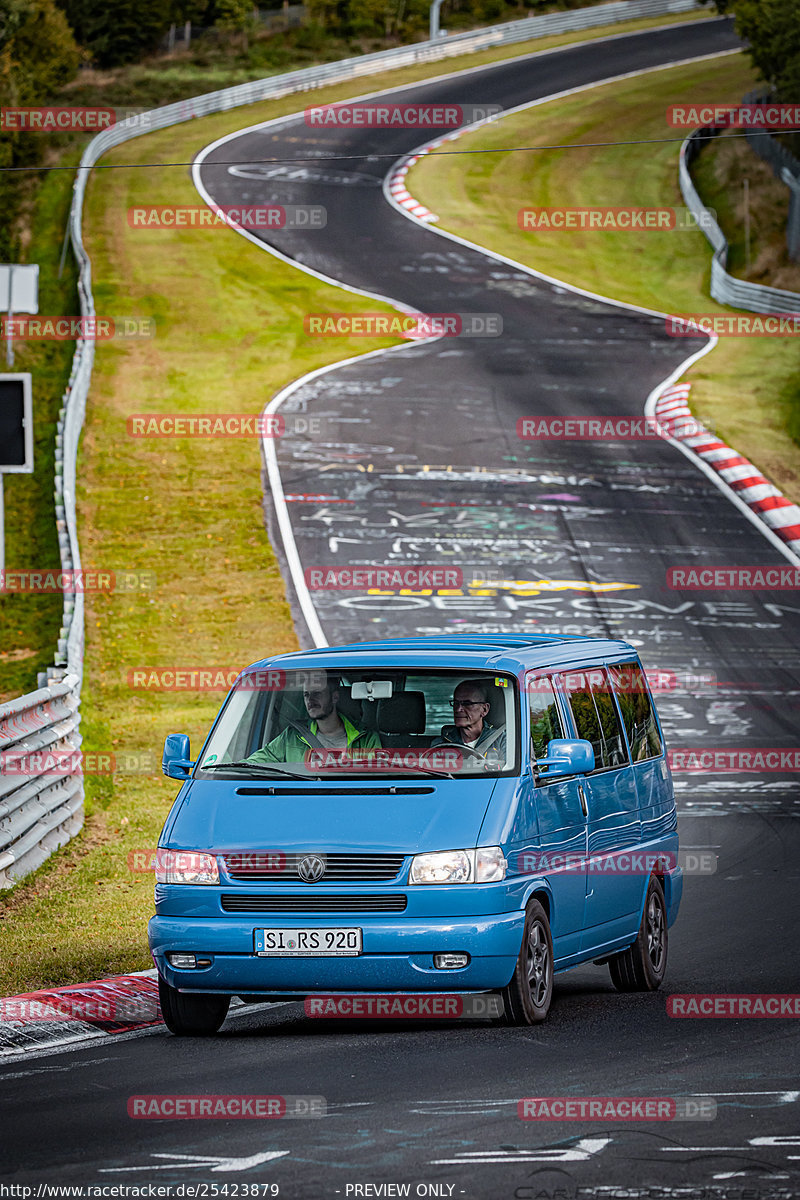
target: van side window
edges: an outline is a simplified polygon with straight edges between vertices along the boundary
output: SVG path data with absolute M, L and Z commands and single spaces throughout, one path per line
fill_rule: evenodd
M 649 691 L 644 673 L 638 663 L 624 663 L 609 669 L 621 710 L 631 749 L 632 760 L 636 762 L 660 756 L 663 748 Z
M 537 759 L 546 757 L 548 742 L 552 739 L 562 738 L 564 734 L 551 678 L 545 675 L 528 675 L 526 682 L 526 688 L 528 692 L 532 746 L 533 754 Z
M 628 762 L 622 731 L 607 675 L 601 667 L 566 673 L 561 676 L 564 689 L 574 717 L 578 736 L 591 742 L 595 753 L 596 770 L 623 766 Z

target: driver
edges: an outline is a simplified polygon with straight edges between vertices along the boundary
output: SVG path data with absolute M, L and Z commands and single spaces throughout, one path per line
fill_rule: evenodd
M 452 701 L 454 724 L 442 726 L 442 735 L 432 743 L 431 748 L 447 744 L 462 745 L 476 752 L 478 756 L 494 763 L 506 761 L 506 729 L 493 727 L 487 719 L 491 707 L 489 686 L 480 680 L 464 680 L 456 687 Z M 465 767 L 470 758 L 474 760 L 474 755 L 465 755 L 464 761 Z
M 310 722 L 306 725 L 292 722 L 275 738 L 265 746 L 248 757 L 247 761 L 253 763 L 286 762 L 303 762 L 311 749 L 326 749 L 338 751 L 361 751 L 381 747 L 379 735 L 374 731 L 360 731 L 338 710 L 339 694 L 339 679 L 330 672 L 326 672 L 324 678 L 309 684 L 304 688 L 303 699 Z

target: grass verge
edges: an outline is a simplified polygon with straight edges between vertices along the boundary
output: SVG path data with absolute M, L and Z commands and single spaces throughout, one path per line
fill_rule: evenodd
M 687 66 L 664 69 L 620 83 L 599 86 L 569 98 L 515 114 L 458 140 L 458 148 L 492 149 L 507 146 L 572 146 L 576 148 L 479 155 L 466 159 L 433 153 L 412 168 L 407 183 L 412 194 L 440 217 L 440 226 L 553 276 L 610 297 L 662 311 L 681 312 L 725 312 L 708 295 L 711 249 L 701 232 L 651 231 L 622 232 L 521 230 L 517 212 L 524 207 L 679 206 L 683 203 L 677 180 L 677 143 L 622 144 L 671 137 L 663 115 L 669 104 L 739 101 L 755 80 L 744 58 L 738 55 Z M 690 370 L 693 409 L 698 417 L 751 460 L 790 497 L 800 501 L 800 457 L 797 444 L 800 379 L 796 346 L 791 338 L 727 338 Z M 580 146 L 576 143 L 611 143 L 616 145 Z

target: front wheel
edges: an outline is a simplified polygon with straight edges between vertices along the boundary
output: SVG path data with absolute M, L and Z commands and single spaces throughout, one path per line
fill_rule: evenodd
M 659 989 L 665 975 L 668 950 L 667 912 L 663 889 L 659 880 L 654 876 L 650 879 L 646 895 L 643 914 L 636 941 L 631 947 L 609 959 L 609 970 L 614 987 L 621 992 L 652 991 Z
M 230 997 L 212 994 L 182 993 L 167 983 L 159 976 L 159 1000 L 163 1018 L 169 1030 L 177 1036 L 190 1035 L 201 1036 L 215 1034 L 224 1022 L 230 1003 Z
M 527 909 L 521 949 L 511 981 L 501 992 L 507 1020 L 512 1024 L 521 1025 L 535 1024 L 545 1020 L 551 1003 L 553 982 L 553 949 L 548 917 L 543 907 L 537 900 L 531 900 Z

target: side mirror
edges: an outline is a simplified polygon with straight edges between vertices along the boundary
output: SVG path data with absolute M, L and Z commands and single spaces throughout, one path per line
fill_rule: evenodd
M 165 776 L 175 779 L 186 780 L 194 764 L 190 759 L 190 740 L 188 735 L 182 734 L 171 734 L 166 737 L 162 759 L 162 771 Z
M 587 774 L 595 769 L 595 756 L 591 742 L 584 739 L 553 739 L 548 744 L 546 758 L 537 759 L 536 768 L 547 767 L 547 773 L 541 778 L 545 779 L 576 774 Z

